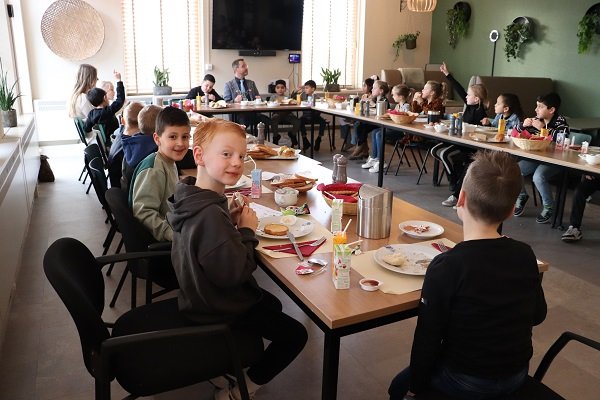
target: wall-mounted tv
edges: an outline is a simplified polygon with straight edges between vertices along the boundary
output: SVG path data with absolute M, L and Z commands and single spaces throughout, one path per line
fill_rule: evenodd
M 242 50 L 246 49 L 259 50 L 301 50 L 303 11 L 303 0 L 213 0 L 212 29 L 212 49 L 231 49 Z

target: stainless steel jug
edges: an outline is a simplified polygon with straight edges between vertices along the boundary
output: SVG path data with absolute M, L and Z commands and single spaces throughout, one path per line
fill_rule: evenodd
M 358 235 L 370 239 L 382 239 L 390 236 L 393 193 L 389 189 L 364 184 L 359 190 L 358 207 L 358 220 L 356 226 Z

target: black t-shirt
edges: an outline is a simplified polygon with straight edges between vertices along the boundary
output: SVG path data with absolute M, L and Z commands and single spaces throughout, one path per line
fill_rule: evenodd
M 546 314 L 546 304 L 542 288 L 535 255 L 528 245 L 505 237 L 500 238 L 466 241 L 458 244 L 451 250 L 436 257 L 429 266 L 424 282 L 418 320 L 411 355 L 411 391 L 416 392 L 427 386 L 435 367 L 443 365 L 454 371 L 482 378 L 506 377 L 526 368 L 532 355 L 532 327 L 542 322 Z

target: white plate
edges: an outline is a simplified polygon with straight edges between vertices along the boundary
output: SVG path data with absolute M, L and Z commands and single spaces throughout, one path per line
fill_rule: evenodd
M 493 127 L 481 126 L 478 125 L 475 130 L 479 132 L 483 132 L 488 133 L 497 132 L 498 130 L 498 128 L 497 127 Z
M 511 141 L 510 136 L 507 136 L 505 135 L 503 140 L 501 141 L 495 140 L 497 139 L 493 136 L 488 136 L 485 140 L 481 139 L 476 136 L 472 134 L 471 133 L 470 137 L 472 140 L 477 141 L 495 143 L 507 143 Z
M 314 224 L 310 221 L 302 218 L 298 218 L 296 222 L 293 226 L 288 227 L 290 232 L 297 238 L 308 235 L 312 232 L 314 228 Z M 289 240 L 287 235 L 283 236 L 278 236 L 266 234 L 263 230 L 264 226 L 272 223 L 281 224 L 281 216 L 271 216 L 271 217 L 260 218 L 258 227 L 256 231 L 256 235 L 259 236 L 272 239 Z
M 434 130 L 434 125 L 425 124 L 423 125 L 425 129 L 429 129 Z
M 250 187 L 252 183 L 251 178 L 247 177 L 249 176 L 242 175 L 241 177 L 236 184 L 229 186 L 231 185 L 226 185 L 225 190 L 234 189 L 245 187 Z
M 411 237 L 419 239 L 423 239 L 432 238 L 440 235 L 444 232 L 444 228 L 441 226 L 432 222 L 416 220 L 410 220 L 399 223 L 399 229 L 407 235 Z M 422 226 L 420 225 L 429 226 L 429 230 L 425 232 L 418 233 L 406 228 L 409 226 Z
M 399 273 L 411 275 L 425 275 L 428 264 L 418 264 L 414 261 L 425 260 L 431 260 L 440 253 L 431 246 L 416 244 L 396 244 L 380 248 L 373 255 L 375 262 L 384 268 Z M 400 267 L 389 264 L 383 261 L 383 257 L 394 252 L 401 252 L 409 260 L 406 264 Z M 389 248 L 391 246 L 393 250 Z

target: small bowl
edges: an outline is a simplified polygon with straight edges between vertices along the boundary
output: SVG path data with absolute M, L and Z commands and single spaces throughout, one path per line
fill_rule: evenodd
M 281 207 L 286 207 L 294 205 L 298 202 L 298 197 L 299 191 L 293 188 L 283 187 L 285 188 L 280 188 L 275 191 L 274 195 L 275 203 Z
M 293 226 L 297 221 L 297 217 L 294 215 L 283 215 L 280 220 L 280 223 L 289 227 L 289 226 Z
M 585 160 L 588 164 L 595 165 L 600 164 L 600 154 L 585 154 Z
M 359 282 L 361 289 L 365 290 L 366 291 L 378 291 L 383 282 L 380 281 L 376 279 L 366 278 L 362 278 Z
M 437 133 L 441 133 L 446 131 L 448 129 L 444 124 L 440 123 L 434 125 L 434 129 Z
M 240 106 L 244 107 L 247 106 L 248 106 L 249 102 L 248 100 L 241 100 L 240 102 Z
M 267 101 L 267 106 L 270 107 L 276 107 L 280 104 L 276 101 L 269 101 L 268 103 Z

